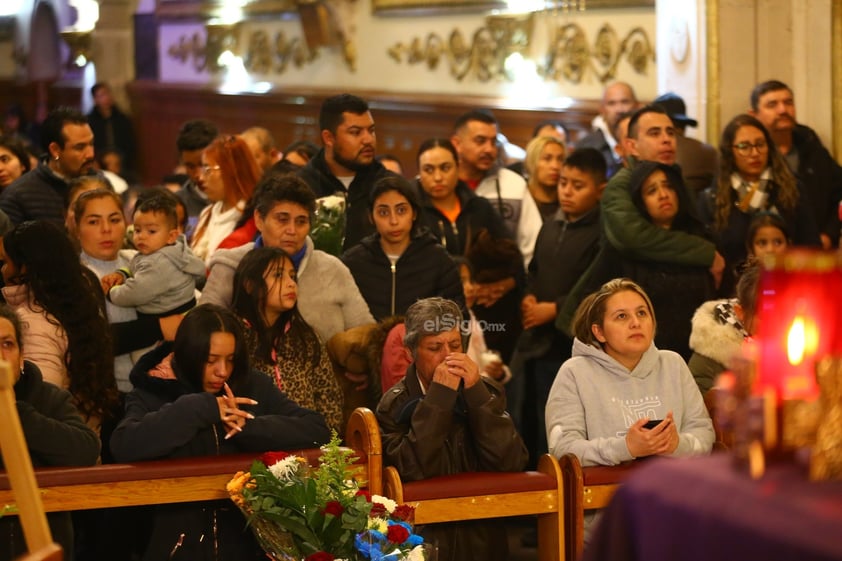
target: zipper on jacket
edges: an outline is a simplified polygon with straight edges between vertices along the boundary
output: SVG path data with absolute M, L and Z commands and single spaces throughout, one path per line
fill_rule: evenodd
M 447 248 L 447 243 L 445 230 L 443 221 L 439 220 L 438 222 L 439 230 L 441 233 L 441 245 L 446 248 Z
M 213 516 L 213 549 L 214 553 L 213 557 L 214 561 L 219 559 L 219 541 L 218 526 L 217 509 L 214 508 L 212 512 Z
M 391 262 L 390 267 L 392 276 L 391 295 L 391 315 L 395 315 L 396 287 L 396 262 Z

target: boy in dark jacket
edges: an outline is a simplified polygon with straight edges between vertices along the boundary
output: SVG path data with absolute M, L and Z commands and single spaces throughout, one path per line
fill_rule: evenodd
M 527 291 L 521 303 L 521 311 L 524 331 L 519 340 L 511 366 L 514 378 L 510 385 L 510 410 L 530 451 L 531 466 L 536 463 L 539 456 L 547 451 L 544 423 L 544 408 L 552 383 L 561 364 L 570 356 L 572 340 L 554 327 L 556 317 L 570 291 L 588 268 L 597 254 L 601 229 L 599 201 L 606 183 L 606 163 L 597 149 L 583 148 L 572 153 L 564 163 L 558 188 L 560 208 L 556 216 L 544 222 L 537 239 L 534 255 L 529 265 Z

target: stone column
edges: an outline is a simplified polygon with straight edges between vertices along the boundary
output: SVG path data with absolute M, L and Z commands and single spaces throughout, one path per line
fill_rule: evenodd
M 133 16 L 138 0 L 99 0 L 99 18 L 93 38 L 94 61 L 97 81 L 105 81 L 111 86 L 116 102 L 123 110 L 130 111 L 130 106 L 124 87 L 126 83 L 134 79 L 134 45 Z M 88 91 L 82 95 L 89 95 Z
M 660 0 L 656 0 L 658 80 L 658 92 L 674 90 L 686 99 L 689 113 L 707 124 L 696 131 L 696 136 L 715 144 L 722 128 L 732 117 L 750 109 L 750 91 L 758 82 L 778 78 L 794 90 L 798 120 L 815 129 L 828 148 L 841 144 L 842 132 L 841 107 L 834 110 L 835 100 L 842 96 L 842 76 L 838 76 L 842 55 L 833 46 L 833 40 L 842 41 L 832 33 L 834 26 L 842 32 L 842 0 Z M 677 60 L 682 51 L 682 33 L 686 34 L 687 53 L 683 61 Z

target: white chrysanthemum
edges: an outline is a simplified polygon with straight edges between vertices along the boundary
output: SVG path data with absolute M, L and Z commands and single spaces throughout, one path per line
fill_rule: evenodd
M 331 195 L 318 199 L 319 203 L 326 209 L 342 209 L 345 204 L 345 197 L 335 195 Z
M 425 561 L 425 555 L 423 546 L 420 545 L 415 547 L 410 551 L 406 557 L 406 561 Z
M 371 530 L 375 530 L 380 532 L 386 534 L 388 530 L 388 520 L 381 518 L 370 518 L 368 524 L 367 529 Z
M 372 495 L 372 503 L 378 503 L 384 506 L 386 510 L 389 514 L 392 514 L 397 506 L 397 504 L 395 501 L 385 497 L 377 495 Z
M 297 473 L 300 462 L 299 458 L 293 456 L 289 456 L 269 467 L 269 471 L 279 480 L 287 480 Z

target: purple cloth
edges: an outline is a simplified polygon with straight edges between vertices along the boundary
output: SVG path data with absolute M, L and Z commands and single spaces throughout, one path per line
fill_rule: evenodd
M 792 463 L 770 465 L 761 481 L 751 480 L 745 471 L 735 469 L 730 454 L 717 454 L 706 458 L 655 459 L 639 469 L 620 487 L 595 530 L 583 557 L 585 561 L 609 560 L 614 561 L 704 561 L 742 561 L 753 559 L 784 561 L 826 561 L 842 559 L 842 481 L 810 482 L 804 469 Z

